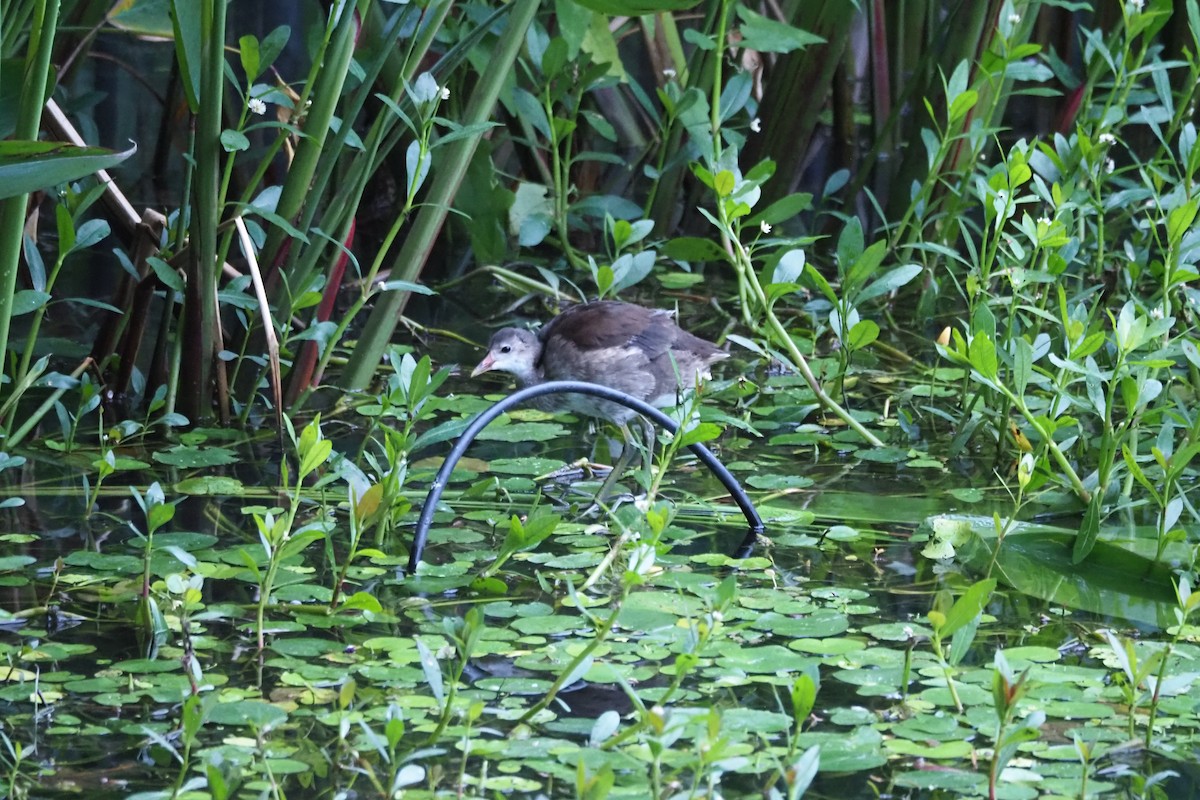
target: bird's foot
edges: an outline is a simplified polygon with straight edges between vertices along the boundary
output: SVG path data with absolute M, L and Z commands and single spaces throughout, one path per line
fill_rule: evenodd
M 629 492 L 623 492 L 604 499 L 596 497 L 590 505 L 578 514 L 578 519 L 593 519 L 602 515 L 609 515 L 625 504 L 636 503 L 644 498 L 645 494 L 636 494 Z
M 533 479 L 538 483 L 549 482 L 564 484 L 573 484 L 584 478 L 594 476 L 596 465 L 592 464 L 587 458 L 582 458 L 542 475 L 537 476 Z

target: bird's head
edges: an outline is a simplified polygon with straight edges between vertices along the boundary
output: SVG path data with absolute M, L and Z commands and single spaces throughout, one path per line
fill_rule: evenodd
M 471 373 L 472 378 L 488 371 L 506 372 L 515 376 L 522 385 L 528 385 L 539 382 L 541 378 L 538 367 L 538 361 L 541 351 L 541 344 L 536 334 L 532 331 L 515 328 L 505 328 L 496 332 L 490 340 L 487 354 Z

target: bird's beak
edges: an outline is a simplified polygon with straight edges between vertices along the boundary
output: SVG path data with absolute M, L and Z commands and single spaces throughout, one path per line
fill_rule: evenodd
M 481 362 L 475 367 L 471 373 L 471 377 L 475 377 L 485 372 L 492 370 L 494 366 L 494 359 L 490 351 Z

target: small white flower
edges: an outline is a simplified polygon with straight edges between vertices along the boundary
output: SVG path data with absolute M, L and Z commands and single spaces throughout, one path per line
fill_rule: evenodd
M 1115 171 L 1115 161 L 1111 158 L 1105 159 L 1104 169 L 1106 173 L 1111 173 Z
M 753 132 L 757 133 L 761 132 L 761 122 L 760 118 L 756 117 L 750 122 L 750 127 Z
M 1015 25 L 1019 23 L 1021 19 L 1020 15 L 1016 13 L 1011 13 L 1008 18 L 1008 22 L 1012 25 Z
M 1043 216 L 1038 218 L 1037 223 L 1040 225 L 1051 226 L 1051 219 L 1045 216 Z
M 909 639 L 913 638 L 915 634 L 914 629 L 910 626 L 905 626 L 902 630 L 905 637 Z
M 1151 318 L 1155 320 L 1161 320 L 1164 316 L 1164 312 L 1161 307 L 1156 307 L 1150 310 L 1150 314 Z
M 248 110 L 253 114 L 258 115 L 263 115 L 266 111 L 266 104 L 262 99 L 256 98 L 252 98 L 248 101 L 247 106 Z
M 1114 134 L 1107 132 L 1100 134 L 1098 138 L 1099 142 L 1106 145 L 1110 145 L 1116 143 L 1116 138 Z
M 1130 0 L 1128 7 L 1131 12 L 1135 13 L 1139 13 L 1144 10 L 1145 0 Z
M 440 96 L 443 101 L 449 99 L 450 95 L 450 90 L 448 86 L 443 86 L 440 90 Z
M 666 78 L 670 79 L 674 79 L 677 74 L 676 70 L 672 68 L 667 68 L 663 70 L 663 74 Z
M 772 231 L 772 226 L 764 220 L 760 222 L 760 229 L 763 234 L 768 234 Z

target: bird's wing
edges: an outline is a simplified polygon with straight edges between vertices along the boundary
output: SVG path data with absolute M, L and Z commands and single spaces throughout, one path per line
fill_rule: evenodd
M 585 353 L 589 351 L 635 346 L 643 349 L 650 359 L 669 350 L 674 337 L 671 313 L 619 302 L 601 301 L 569 307 L 544 326 L 540 334 L 543 342 L 549 342 L 552 337 L 572 343 L 574 348 Z

